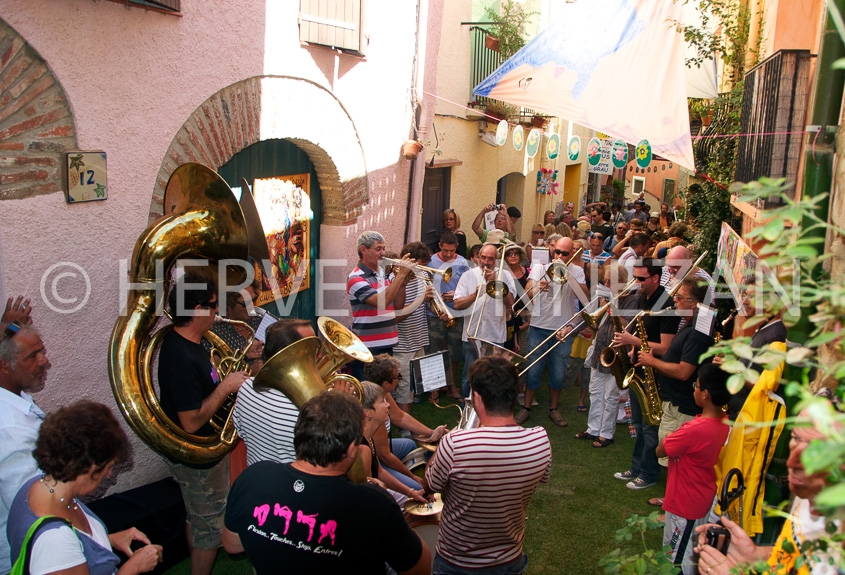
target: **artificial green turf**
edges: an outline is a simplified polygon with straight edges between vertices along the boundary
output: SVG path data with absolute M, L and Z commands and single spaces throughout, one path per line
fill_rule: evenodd
M 586 429 L 587 413 L 577 413 L 578 389 L 563 390 L 559 411 L 570 424 L 563 428 L 555 426 L 547 416 L 548 391 L 544 385 L 537 393 L 538 402 L 525 426 L 544 426 L 548 432 L 554 454 L 550 482 L 539 486 L 527 511 L 526 530 L 524 548 L 529 558 L 527 575 L 552 574 L 601 574 L 603 569 L 597 564 L 601 558 L 619 546 L 614 540 L 616 530 L 625 525 L 624 519 L 632 514 L 646 515 L 658 509 L 647 504 L 649 498 L 661 496 L 665 489 L 665 472 L 657 486 L 645 490 L 635 491 L 627 489 L 624 482 L 614 478 L 612 473 L 628 469 L 633 443 L 626 424 L 617 426 L 614 444 L 602 449 L 591 448 L 591 441 L 576 440 L 573 435 Z M 431 427 L 444 423 L 452 429 L 458 422 L 458 410 L 453 407 L 442 411 L 424 400 L 412 408 L 412 415 Z M 248 575 L 253 571 L 243 555 L 230 557 L 222 549 L 214 568 L 214 575 Z M 656 550 L 661 544 L 662 532 L 654 531 L 647 534 L 647 544 Z M 173 575 L 189 575 L 188 559 L 166 572 Z M 635 553 L 642 549 L 643 543 L 636 539 L 625 546 Z M 443 395 L 442 406 L 454 403 Z

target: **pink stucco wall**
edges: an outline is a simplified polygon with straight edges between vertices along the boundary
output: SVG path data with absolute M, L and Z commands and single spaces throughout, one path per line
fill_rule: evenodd
M 395 248 L 403 241 L 410 166 L 400 155 L 401 142 L 408 136 L 412 117 L 410 90 L 416 27 L 416 3 L 375 0 L 369 1 L 371 45 L 366 60 L 343 56 L 324 48 L 302 47 L 298 41 L 297 20 L 298 2 L 243 0 L 224 2 L 182 0 L 182 18 L 103 1 L 79 0 L 0 0 L 0 14 L 45 60 L 66 93 L 73 111 L 80 149 L 107 151 L 109 200 L 69 206 L 60 193 L 0 203 L 0 296 L 23 293 L 33 298 L 35 322 L 45 340 L 52 365 L 47 388 L 35 398 L 46 411 L 83 397 L 114 405 L 106 370 L 106 349 L 119 307 L 120 260 L 129 258 L 138 235 L 146 226 L 152 192 L 163 157 L 179 128 L 204 100 L 228 85 L 253 76 L 284 75 L 312 80 L 334 93 L 358 130 L 369 176 L 369 202 L 355 224 L 345 227 L 321 226 L 321 256 L 355 261 L 355 238 L 363 229 L 379 229 Z M 133 437 L 134 469 L 119 476 L 114 489 L 122 490 L 160 478 L 166 473 L 159 458 Z M 77 312 L 66 314 L 51 309 L 53 279 L 64 270 L 77 274 L 57 279 L 56 292 L 60 298 L 81 298 L 55 307 L 73 308 L 87 292 L 88 298 Z M 79 268 L 58 267 L 49 277 L 44 272 L 58 262 L 70 262 Z M 310 113 L 319 122 L 320 110 L 289 110 L 294 114 Z

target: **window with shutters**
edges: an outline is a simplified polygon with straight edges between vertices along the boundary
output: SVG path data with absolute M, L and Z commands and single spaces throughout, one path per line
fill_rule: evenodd
M 664 178 L 663 183 L 663 202 L 671 204 L 672 199 L 674 198 L 675 192 L 675 179 L 668 178 Z
M 300 40 L 306 43 L 325 46 L 341 50 L 357 56 L 365 56 L 368 43 L 368 37 L 366 27 L 366 0 L 301 0 L 299 21 L 300 29 Z
M 176 14 L 180 14 L 180 4 L 181 0 L 110 0 L 110 1 L 131 6 L 143 7 L 152 10 L 160 12 Z

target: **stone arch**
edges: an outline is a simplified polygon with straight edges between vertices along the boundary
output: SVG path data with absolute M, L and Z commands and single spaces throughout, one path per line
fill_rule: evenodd
M 63 154 L 78 147 L 72 111 L 67 96 L 45 61 L 13 28 L 0 18 L 0 157 L 0 199 L 19 199 L 60 192 L 64 189 L 62 172 Z
M 249 78 L 226 87 L 210 97 L 194 111 L 175 136 L 160 167 L 151 204 L 149 221 L 153 222 L 162 215 L 164 189 L 169 177 L 178 165 L 187 162 L 199 162 L 216 169 L 223 165 L 239 151 L 260 141 L 272 139 L 287 139 L 305 151 L 315 166 L 323 196 L 323 225 L 346 225 L 354 223 L 368 199 L 367 173 L 362 146 L 353 122 L 343 106 L 333 94 L 318 84 L 301 78 L 269 76 Z

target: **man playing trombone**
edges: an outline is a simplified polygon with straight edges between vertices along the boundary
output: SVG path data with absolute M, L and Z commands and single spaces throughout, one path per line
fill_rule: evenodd
M 513 305 L 516 291 L 514 279 L 508 270 L 504 269 L 504 260 L 502 259 L 497 270 L 497 244 L 484 244 L 479 255 L 480 266 L 465 272 L 461 277 L 454 294 L 454 309 L 459 310 L 472 309 L 468 320 L 464 322 L 466 328 L 462 333 L 464 365 L 462 379 L 462 393 L 465 398 L 469 396 L 468 370 L 470 365 L 478 356 L 475 345 L 469 341 L 469 337 L 484 340 L 502 346 L 506 339 L 506 313 Z M 503 282 L 507 289 L 507 295 L 500 297 L 491 297 L 492 290 L 488 291 L 487 287 L 493 287 L 496 281 Z M 501 250 L 508 249 L 506 244 Z M 499 296 L 503 290 L 497 290 Z
M 548 337 L 560 329 L 563 336 L 570 334 L 577 321 L 573 319 L 572 324 L 562 327 L 576 312 L 577 299 L 586 304 L 588 293 L 583 269 L 571 263 L 565 267 L 565 283 L 550 282 L 546 276 L 547 266 L 536 266 L 531 270 L 524 297 L 527 301 L 536 295 L 528 336 L 530 355 L 541 354 L 556 343 Z M 514 418 L 519 425 L 529 418 L 531 406 L 547 363 L 549 368 L 550 407 L 549 416 L 556 425 L 563 427 L 568 424 L 558 411 L 558 402 L 564 378 L 570 359 L 573 338 L 570 336 L 528 370 L 524 404 Z M 574 248 L 572 238 L 561 238 L 553 249 L 554 262 L 563 263 L 571 259 Z

